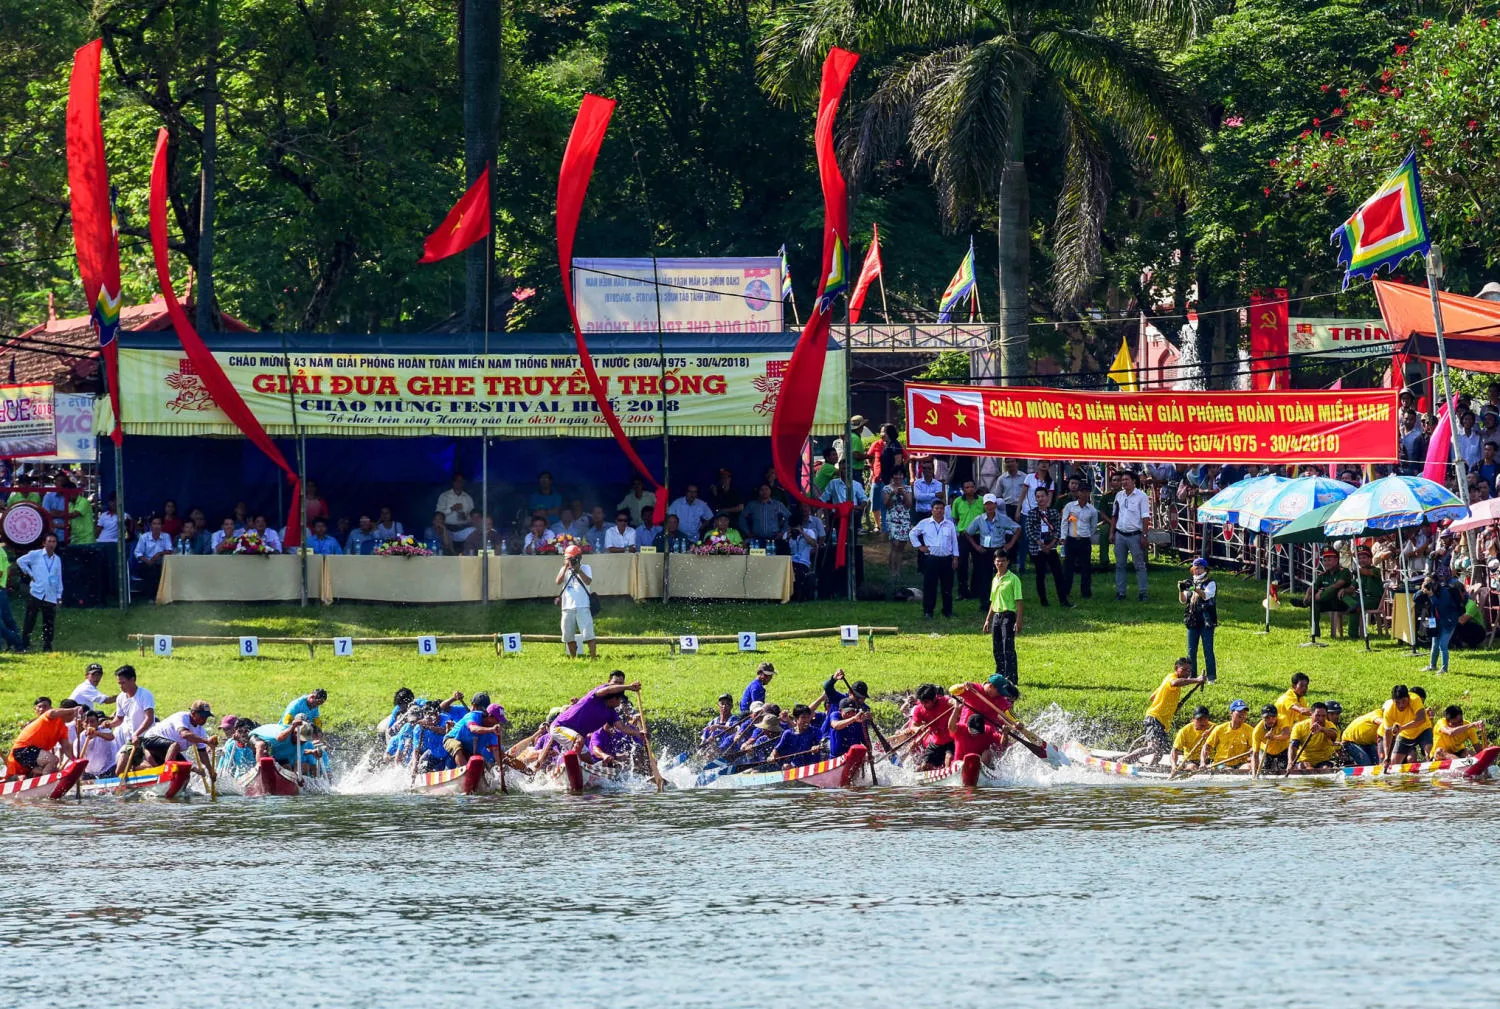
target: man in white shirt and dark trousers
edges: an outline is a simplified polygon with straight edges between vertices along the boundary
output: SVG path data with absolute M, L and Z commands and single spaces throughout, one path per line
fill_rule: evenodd
M 42 548 L 30 551 L 17 561 L 17 565 L 27 578 L 29 591 L 23 629 L 21 651 L 29 649 L 31 635 L 39 612 L 43 617 L 43 652 L 51 652 L 54 638 L 56 610 L 61 601 L 63 586 L 61 558 L 56 554 L 57 542 L 56 534 L 48 533 L 44 539 Z
M 561 633 L 570 658 L 577 657 L 579 640 L 587 642 L 590 659 L 597 657 L 589 587 L 592 579 L 591 567 L 581 563 L 582 551 L 577 545 L 569 545 L 565 552 L 565 562 L 555 579 L 555 584 L 562 586 L 559 597 L 561 612 Z
M 1064 559 L 1067 578 L 1067 591 L 1071 593 L 1074 578 L 1078 577 L 1081 598 L 1091 598 L 1092 564 L 1092 539 L 1098 527 L 1099 512 L 1091 502 L 1089 489 L 1077 477 L 1069 480 L 1069 488 L 1075 498 L 1063 507 L 1061 517 L 1065 555 Z
M 138 540 L 134 553 L 142 580 L 144 597 L 155 602 L 163 568 L 164 557 L 172 553 L 172 540 L 163 530 L 163 519 L 159 516 L 153 516 L 150 521 L 149 531 Z
M 923 579 L 923 601 L 924 619 L 933 619 L 939 588 L 942 595 L 944 618 L 952 618 L 954 576 L 958 566 L 958 548 L 956 527 L 945 515 L 945 505 L 940 499 L 932 502 L 930 517 L 922 519 L 911 531 L 910 540 L 920 554 Z
M 1148 496 L 1138 488 L 1135 474 L 1127 470 L 1121 472 L 1121 488 L 1114 501 L 1112 512 L 1116 559 L 1116 600 L 1126 599 L 1126 559 L 1129 554 L 1136 570 L 1139 601 L 1146 601 L 1148 585 L 1145 550 L 1145 535 L 1150 526 L 1150 501 Z

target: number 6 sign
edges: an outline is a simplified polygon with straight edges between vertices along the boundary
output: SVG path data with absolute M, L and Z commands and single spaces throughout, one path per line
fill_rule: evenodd
M 427 635 L 417 637 L 417 645 L 419 654 L 426 655 L 435 655 L 437 652 L 437 642 L 435 636 Z

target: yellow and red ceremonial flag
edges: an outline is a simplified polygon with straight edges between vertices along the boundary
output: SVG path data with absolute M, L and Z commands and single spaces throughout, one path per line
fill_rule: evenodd
M 424 242 L 424 253 L 419 263 L 435 262 L 463 251 L 489 233 L 491 228 L 490 167 L 487 163 L 484 170 L 450 211 L 439 226 Z
M 1422 202 L 1416 156 L 1414 150 L 1371 197 L 1357 209 L 1351 217 L 1332 233 L 1330 241 L 1340 246 L 1339 262 L 1347 265 L 1343 285 L 1346 289 L 1351 279 L 1357 277 L 1369 279 L 1382 268 L 1392 268 L 1413 254 L 1425 255 L 1431 246 Z
M 1397 454 L 1397 390 L 1292 390 L 1265 392 L 1094 392 L 1022 387 L 960 386 L 907 383 L 907 445 L 914 452 L 1031 458 L 1068 458 L 1095 461 L 1129 461 L 1143 458 L 1180 463 L 1211 461 L 1278 464 L 1324 463 L 1333 458 L 1350 464 L 1394 462 Z

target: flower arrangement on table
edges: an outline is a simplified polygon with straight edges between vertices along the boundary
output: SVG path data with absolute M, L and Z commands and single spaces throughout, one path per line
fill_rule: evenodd
M 260 532 L 254 529 L 248 529 L 235 536 L 223 538 L 216 551 L 219 555 L 251 555 L 268 556 L 276 553 Z
M 565 533 L 557 536 L 552 540 L 534 550 L 536 554 L 553 555 L 562 555 L 569 546 L 577 546 L 582 554 L 592 553 L 592 549 L 587 540 Z
M 692 554 L 703 556 L 721 555 L 725 556 L 740 555 L 745 555 L 747 550 L 743 545 L 733 542 L 727 534 L 713 531 L 708 534 L 703 543 L 690 549 Z
M 410 535 L 403 535 L 393 539 L 385 540 L 374 549 L 373 555 L 380 556 L 425 557 L 434 556 L 434 552 L 417 543 L 414 537 Z

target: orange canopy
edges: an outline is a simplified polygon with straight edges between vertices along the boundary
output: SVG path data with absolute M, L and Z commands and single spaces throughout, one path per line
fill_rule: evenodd
M 1500 303 L 1457 294 L 1439 292 L 1446 356 L 1450 366 L 1474 371 L 1500 374 Z M 1387 331 L 1403 353 L 1420 360 L 1436 363 L 1439 359 L 1435 337 L 1434 316 L 1428 288 L 1376 279 L 1373 283 Z

